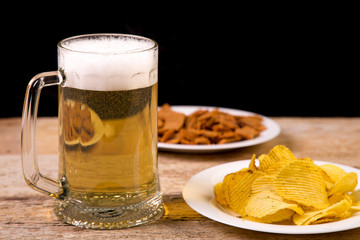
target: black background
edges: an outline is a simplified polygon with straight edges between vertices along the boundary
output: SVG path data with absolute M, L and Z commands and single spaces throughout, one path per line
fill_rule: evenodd
M 262 7 L 245 8 L 233 5 L 217 9 L 216 5 L 211 11 L 202 7 L 193 11 L 174 5 L 155 10 L 145 9 L 146 13 L 108 7 L 84 11 L 60 6 L 32 10 L 24 8 L 25 14 L 14 13 L 11 18 L 3 18 L 2 45 L 3 60 L 1 86 L 2 92 L 0 117 L 8 117 L 21 116 L 26 87 L 29 80 L 38 73 L 57 70 L 57 42 L 71 36 L 92 33 L 125 33 L 145 36 L 159 42 L 159 104 L 168 103 L 172 105 L 200 105 L 226 107 L 251 111 L 270 116 L 360 116 L 360 110 L 358 106 L 358 46 L 356 16 L 350 12 L 351 5 L 343 9 L 334 5 L 330 10 L 326 6 L 297 8 L 292 6 L 284 9 Z M 57 116 L 57 87 L 44 88 L 41 96 L 39 116 Z

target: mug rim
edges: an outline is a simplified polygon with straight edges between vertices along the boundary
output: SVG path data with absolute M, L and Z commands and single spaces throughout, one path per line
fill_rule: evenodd
M 158 48 L 158 46 L 157 42 L 149 38 L 137 35 L 130 34 L 114 33 L 97 33 L 95 34 L 88 34 L 78 35 L 66 38 L 60 41 L 59 41 L 57 45 L 60 50 L 65 50 L 70 52 L 79 53 L 90 54 L 111 55 L 119 55 L 137 53 L 149 51 Z M 101 37 L 105 37 L 115 36 L 114 37 L 132 38 L 140 40 L 147 41 L 152 43 L 152 45 L 147 47 L 142 48 L 138 48 L 130 50 L 122 51 L 109 52 L 95 51 L 89 51 L 79 50 L 65 46 L 64 43 L 67 42 L 83 38 L 84 39 L 88 38 L 86 39 Z

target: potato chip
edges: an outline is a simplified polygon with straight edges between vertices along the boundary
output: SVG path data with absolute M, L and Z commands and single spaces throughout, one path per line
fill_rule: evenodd
M 333 186 L 335 182 L 336 181 L 333 181 L 323 169 L 319 166 L 318 167 L 318 168 L 323 178 L 324 183 L 326 187 L 326 190 L 329 191 Z
M 246 213 L 243 217 L 252 219 L 253 218 L 260 222 L 270 223 L 275 222 L 279 222 L 290 218 L 295 212 L 301 215 L 305 212 L 296 204 L 290 204 L 285 202 L 281 197 L 277 195 L 274 191 L 265 190 L 251 195 L 248 200 L 244 209 Z
M 242 215 L 244 214 L 244 207 L 247 199 L 250 195 L 251 190 L 251 186 L 254 181 L 264 173 L 257 171 L 253 171 L 249 169 L 244 169 L 242 170 L 225 176 L 223 183 L 223 188 L 225 199 L 229 206 L 233 211 Z
M 282 145 L 278 145 L 271 149 L 267 155 L 263 154 L 264 155 L 259 156 L 259 170 L 263 171 L 267 169 L 274 164 L 279 163 L 284 161 L 287 162 L 294 160 L 296 160 L 295 156 L 293 154 L 289 149 Z
M 315 164 L 307 160 L 296 160 L 291 162 L 281 169 L 280 171 L 276 176 L 274 182 L 275 189 L 277 194 L 287 200 L 295 201 L 301 205 L 310 208 L 316 209 L 318 210 L 323 209 L 329 206 L 326 189 L 322 177 L 318 168 Z
M 339 202 L 343 200 L 348 200 L 351 204 L 352 202 L 352 200 L 350 196 L 346 194 L 344 194 L 340 192 L 334 194 L 328 198 L 329 204 L 332 205 Z
M 350 209 L 353 213 L 354 212 L 360 211 L 360 201 L 356 202 L 354 202 Z
M 327 223 L 334 222 L 340 220 L 340 219 L 334 217 L 332 218 L 328 218 L 324 217 L 319 219 L 315 221 L 314 221 L 309 224 L 306 225 L 315 224 Z
M 293 158 L 282 158 L 281 160 L 274 163 L 266 169 L 264 171 L 266 174 L 271 175 L 275 175 L 285 166 L 291 162 L 297 160 Z M 309 158 L 305 158 L 300 160 L 314 162 Z
M 253 171 L 258 170 L 255 163 L 256 159 L 256 155 L 254 153 L 252 157 L 252 158 L 249 164 L 249 169 Z
M 319 167 L 324 170 L 324 171 L 327 175 L 333 182 L 334 184 L 337 181 L 347 173 L 344 170 L 337 166 L 330 164 L 322 164 L 324 165 L 320 165 Z
M 240 177 L 243 176 L 242 173 L 247 171 L 250 169 L 246 168 L 244 168 L 239 171 L 229 174 L 225 176 L 222 185 L 222 189 L 224 196 L 224 200 L 230 208 L 232 208 L 229 206 L 230 200 L 230 194 L 232 190 L 236 188 L 234 187 L 236 183 L 235 180 L 238 180 L 242 178 Z M 243 197 L 244 199 L 245 197 L 245 196 Z M 240 175 L 241 175 L 241 176 L 237 176 Z M 243 196 L 239 196 L 241 197 Z M 235 178 L 236 176 L 236 179 Z
M 352 172 L 348 173 L 347 173 L 338 180 L 330 190 L 329 192 L 329 196 L 335 193 L 339 192 L 344 193 L 352 191 L 356 188 L 358 178 L 356 173 Z
M 353 204 L 356 205 L 358 203 L 360 203 L 360 189 L 356 190 L 352 192 L 347 194 L 351 197 L 352 201 L 353 199 Z
M 270 166 L 267 169 L 263 170 L 266 174 L 271 175 L 275 175 L 285 166 L 291 162 L 295 160 L 292 159 L 281 159 L 283 160 L 274 163 Z
M 271 150 L 268 154 L 270 158 L 275 159 L 275 161 L 280 161 L 285 159 L 288 160 L 296 160 L 296 158 L 292 152 L 288 148 L 283 145 L 280 145 L 276 146 L 272 149 Z
M 293 220 L 295 224 L 300 225 L 308 225 L 313 223 L 321 219 L 337 219 L 337 220 L 348 217 L 349 213 L 348 212 L 351 206 L 351 204 L 348 200 L 344 199 L 339 202 L 332 205 L 327 208 L 322 210 L 305 212 L 303 215 L 296 214 L 293 216 Z M 325 221 L 320 221 L 323 222 Z
M 217 202 L 219 202 L 222 206 L 227 207 L 228 207 L 228 202 L 226 201 L 224 192 L 222 187 L 223 183 L 220 183 L 216 184 L 214 188 L 214 192 Z
M 274 182 L 275 176 L 265 175 L 258 177 L 253 183 L 251 187 L 251 194 L 254 194 L 259 193 L 263 191 L 271 191 L 275 192 Z
M 267 215 L 261 218 L 257 218 L 249 216 L 245 217 L 244 219 L 262 223 L 277 223 L 281 222 L 285 220 L 292 219 L 290 218 L 294 215 L 294 211 L 290 210 L 291 209 L 283 208 L 285 209 L 281 209 L 276 212 L 272 214 Z
M 360 211 L 360 206 L 352 206 L 351 205 L 350 210 L 355 212 Z

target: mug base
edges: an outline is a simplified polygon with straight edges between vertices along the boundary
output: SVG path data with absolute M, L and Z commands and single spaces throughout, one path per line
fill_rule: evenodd
M 100 207 L 102 208 L 92 207 L 85 207 L 77 202 L 56 200 L 54 211 L 57 217 L 61 220 L 67 223 L 81 228 L 98 229 L 119 229 L 132 227 L 153 222 L 161 218 L 164 212 L 161 193 L 155 197 L 145 202 L 142 202 L 135 205 L 108 208 Z

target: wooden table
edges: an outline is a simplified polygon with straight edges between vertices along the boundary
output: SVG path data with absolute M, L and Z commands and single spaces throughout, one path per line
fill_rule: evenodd
M 314 159 L 340 163 L 360 169 L 360 118 L 300 118 L 279 117 L 273 118 L 282 128 L 281 134 L 275 139 L 260 145 L 221 153 L 205 154 L 183 154 L 159 152 L 159 171 L 165 206 L 168 210 L 162 219 L 152 224 L 121 230 L 94 230 L 82 229 L 68 225 L 58 220 L 52 211 L 52 199 L 29 188 L 23 180 L 20 161 L 20 132 L 21 118 L 0 119 L 0 239 L 325 239 L 360 239 L 360 228 L 341 232 L 315 235 L 288 235 L 257 232 L 229 226 L 214 221 L 204 217 L 192 210 L 184 201 L 181 193 L 184 185 L 190 177 L 202 170 L 223 163 L 238 160 L 251 158 L 253 153 L 257 154 L 266 153 L 274 146 L 278 144 L 284 144 L 292 150 L 297 157 L 310 157 Z M 40 157 L 40 165 L 42 170 L 55 177 L 57 172 L 56 156 L 57 152 L 57 118 L 39 118 L 38 123 L 37 147 Z

